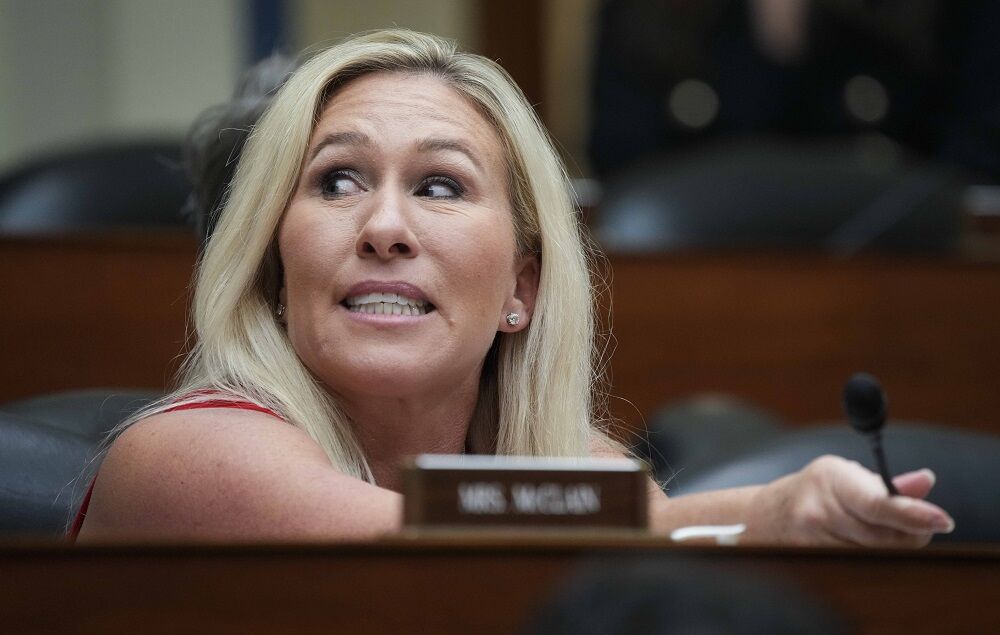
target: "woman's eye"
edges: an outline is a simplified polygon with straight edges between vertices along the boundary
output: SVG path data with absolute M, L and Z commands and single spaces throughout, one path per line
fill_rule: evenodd
M 445 177 L 433 177 L 424 181 L 416 193 L 419 196 L 431 198 L 436 198 L 451 199 L 459 197 L 463 192 L 461 187 L 455 180 Z
M 323 195 L 335 197 L 359 193 L 362 189 L 359 183 L 360 178 L 350 172 L 340 171 L 336 171 L 327 175 L 324 179 L 322 185 Z

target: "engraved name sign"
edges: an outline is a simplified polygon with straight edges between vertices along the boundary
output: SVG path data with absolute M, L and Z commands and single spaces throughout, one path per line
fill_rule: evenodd
M 631 459 L 591 458 L 584 459 L 451 455 L 422 455 L 412 460 L 404 469 L 404 524 L 409 527 L 430 528 L 491 527 L 544 527 L 640 529 L 647 527 L 647 473 L 643 464 Z

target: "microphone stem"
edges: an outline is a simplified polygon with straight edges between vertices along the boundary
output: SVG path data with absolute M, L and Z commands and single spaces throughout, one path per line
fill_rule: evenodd
M 876 431 L 870 435 L 870 437 L 873 451 L 875 455 L 877 465 L 882 479 L 890 495 L 895 496 L 900 494 L 892 482 L 882 446 L 880 431 Z

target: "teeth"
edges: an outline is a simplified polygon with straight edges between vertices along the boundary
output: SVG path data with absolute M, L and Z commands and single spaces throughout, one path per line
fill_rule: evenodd
M 347 298 L 346 303 L 349 307 L 382 303 L 393 305 L 405 306 L 421 308 L 425 308 L 427 303 L 422 300 L 417 300 L 393 293 L 371 293 Z
M 411 306 L 406 304 L 383 302 L 374 301 L 376 302 L 353 303 L 349 303 L 349 311 L 360 313 L 391 315 L 417 316 L 427 314 L 426 303 L 420 303 L 420 306 Z M 364 295 L 359 299 L 365 299 Z

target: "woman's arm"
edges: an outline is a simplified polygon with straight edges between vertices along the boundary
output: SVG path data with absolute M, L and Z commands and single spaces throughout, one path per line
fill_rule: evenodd
M 369 539 L 397 531 L 401 526 L 402 496 L 340 473 L 331 466 L 322 450 L 302 431 L 262 413 L 229 409 L 205 409 L 158 414 L 133 425 L 115 442 L 101 468 L 79 540 L 320 540 Z M 945 511 L 921 499 L 932 489 L 934 477 L 928 469 L 905 474 L 894 479 L 902 496 L 888 497 L 879 477 L 858 464 L 836 457 L 821 457 L 798 472 L 768 484 L 669 498 L 650 481 L 650 529 L 662 533 L 687 525 L 746 523 L 747 529 L 742 542 L 806 545 L 853 544 L 872 546 L 922 546 L 936 533 L 949 531 L 954 524 Z M 592 448 L 595 455 L 622 455 L 598 439 Z
M 917 547 L 926 545 L 935 533 L 948 533 L 955 525 L 944 510 L 923 500 L 934 484 L 934 474 L 927 469 L 901 475 L 893 479 L 902 496 L 889 497 L 879 477 L 855 462 L 830 455 L 815 460 L 800 471 L 762 486 L 751 486 L 669 498 L 655 485 L 651 488 L 650 522 L 652 530 L 665 532 L 687 525 L 744 523 L 747 527 L 740 543 L 804 545 L 859 545 L 877 547 Z
M 767 484 L 719 490 L 669 498 L 656 483 L 649 481 L 650 530 L 664 534 L 684 526 L 746 524 L 746 530 L 739 540 L 745 544 L 829 545 L 859 545 L 877 547 L 917 547 L 926 545 L 935 533 L 949 533 L 954 527 L 954 522 L 944 510 L 923 500 L 933 487 L 935 478 L 931 470 L 920 470 L 897 476 L 893 481 L 902 496 L 889 497 L 880 477 L 855 462 L 834 456 L 824 456 L 815 460 L 801 470 Z M 595 434 L 591 442 L 591 454 L 595 456 L 623 457 L 624 453 L 619 446 L 601 434 Z
M 154 415 L 133 425 L 114 443 L 101 467 L 79 541 L 114 539 L 143 540 L 298 540 L 369 539 L 399 530 L 401 522 L 401 495 L 338 472 L 332 467 L 320 447 L 302 431 L 263 413 L 230 409 L 196 409 Z

